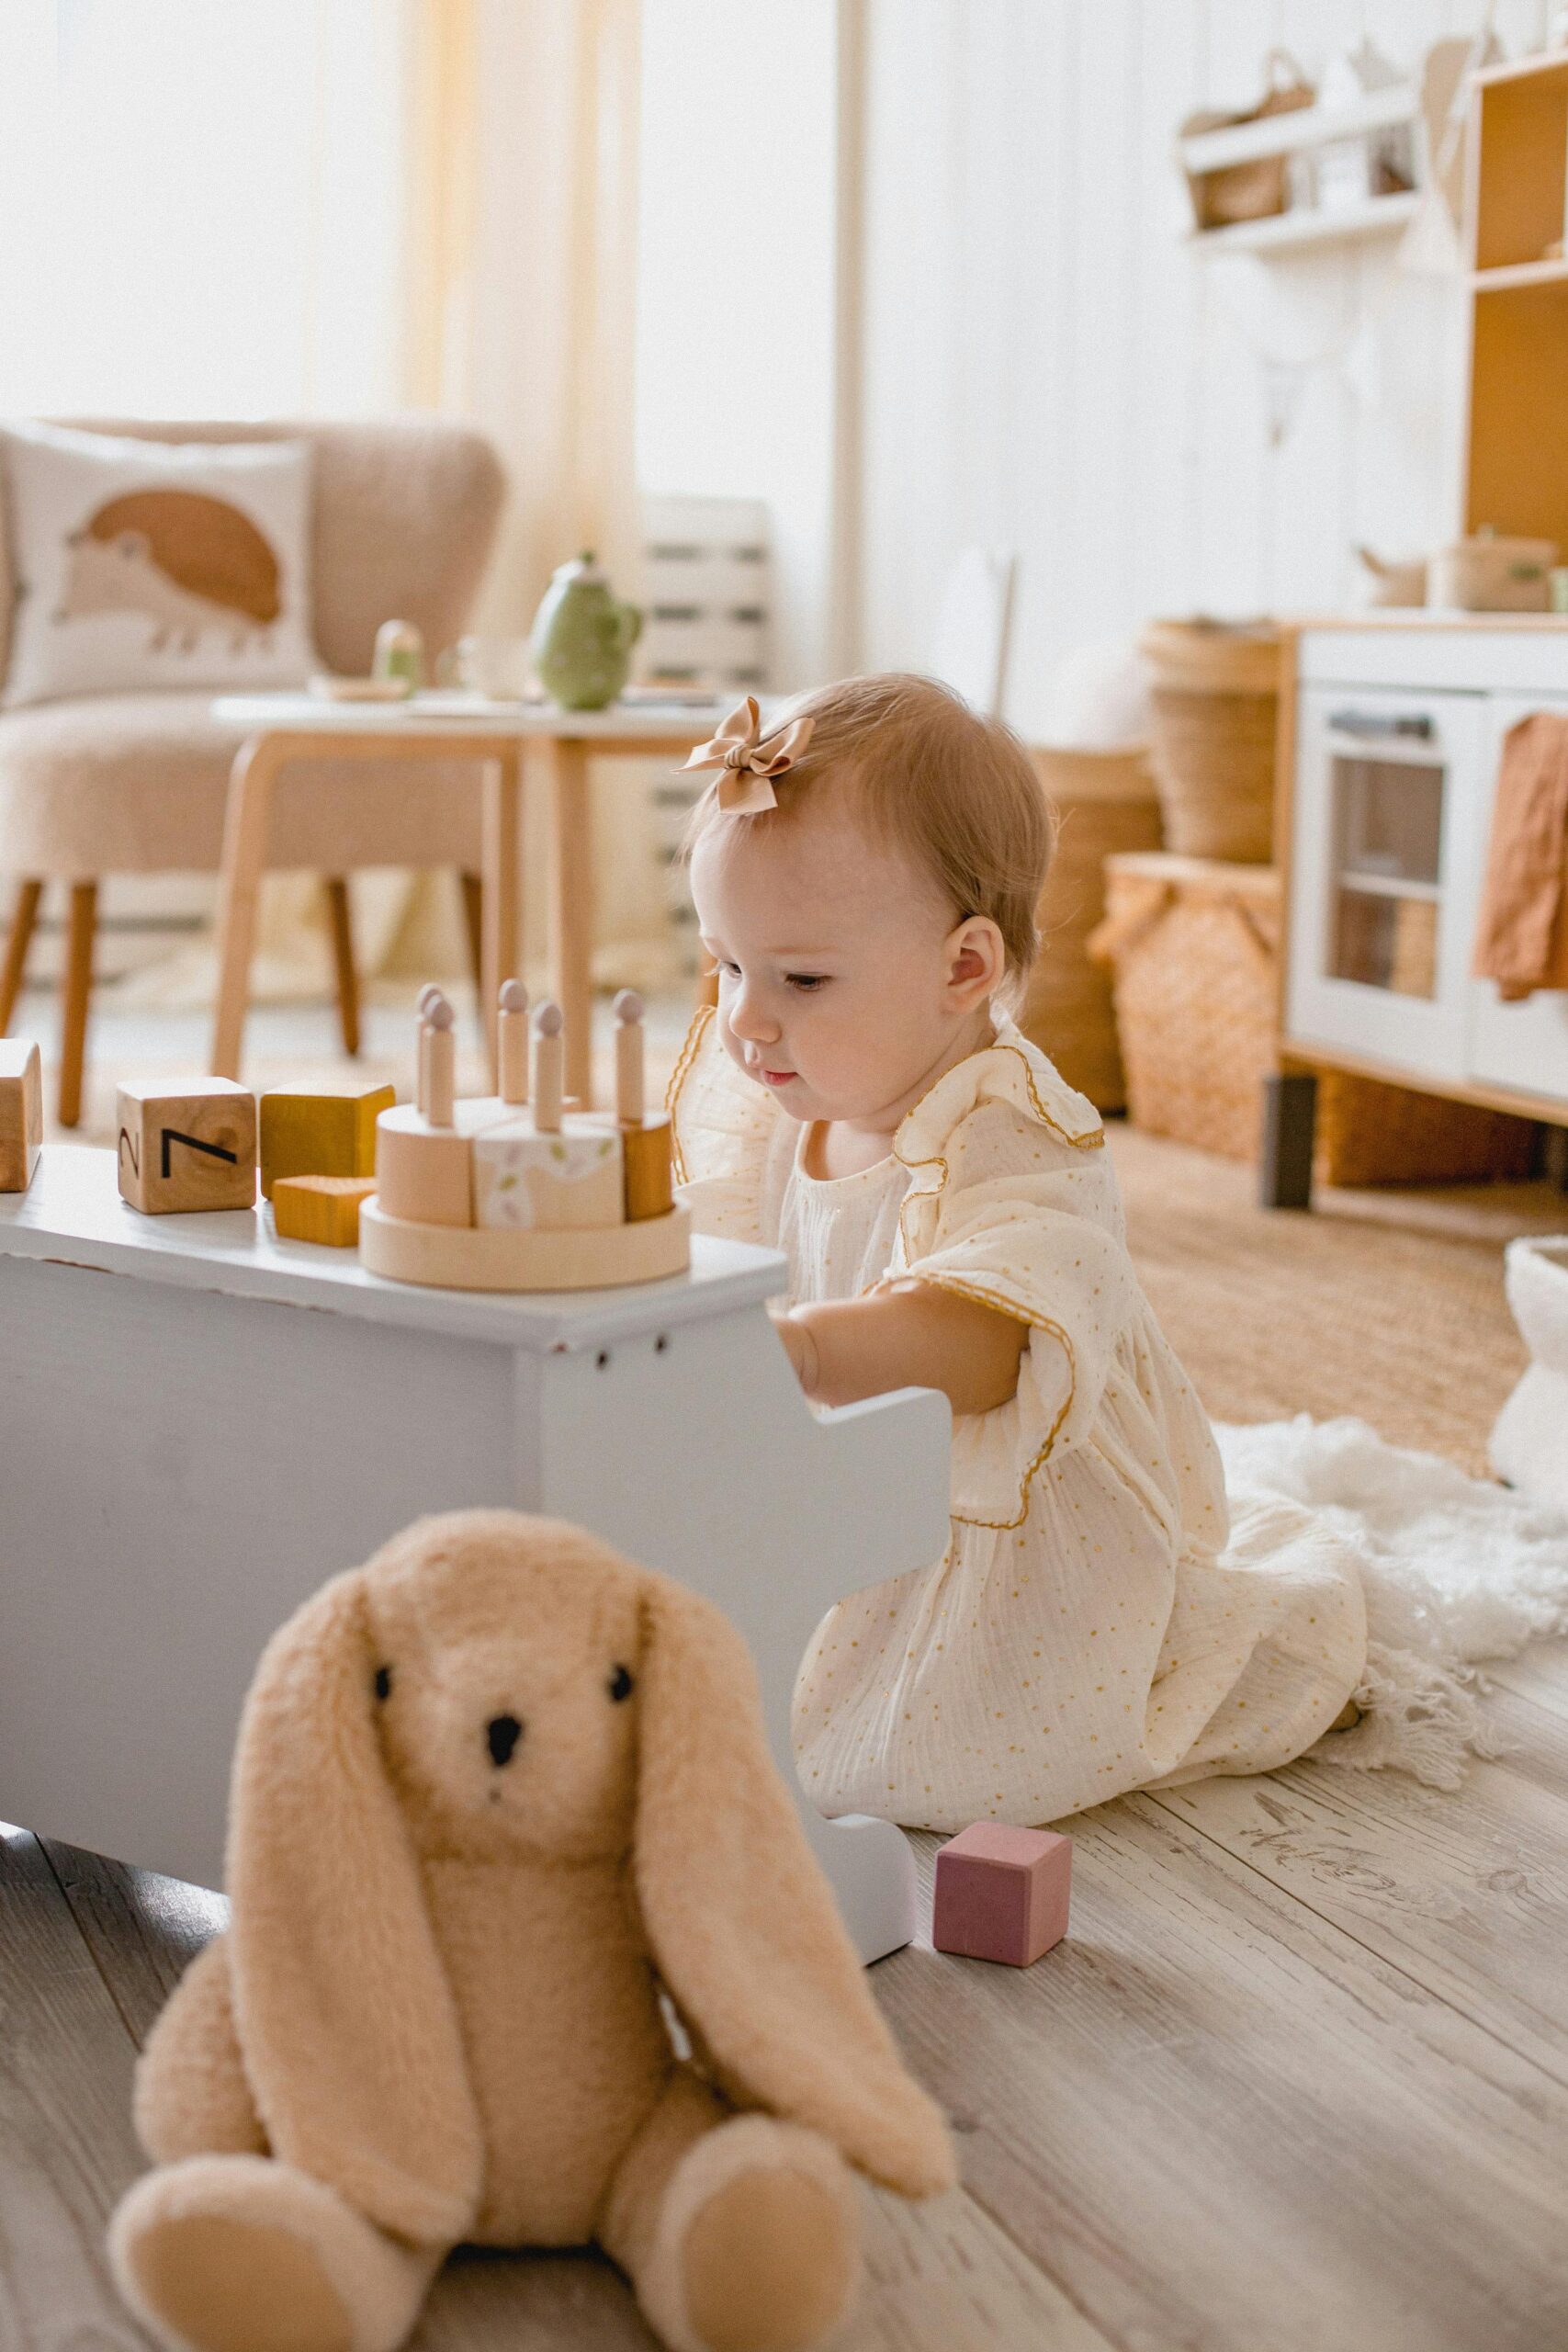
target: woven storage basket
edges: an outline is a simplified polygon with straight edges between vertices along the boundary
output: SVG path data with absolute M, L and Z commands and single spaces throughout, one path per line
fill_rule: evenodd
M 1103 1112 L 1122 1110 L 1126 1098 L 1109 971 L 1089 955 L 1087 942 L 1105 913 L 1104 866 L 1107 855 L 1157 847 L 1161 837 L 1159 805 L 1145 752 L 1139 748 L 1111 752 L 1035 749 L 1032 754 L 1057 820 L 1056 845 L 1039 910 L 1043 945 L 1020 1016 L 1020 1026 L 1049 1055 L 1067 1081 Z
M 1156 623 L 1144 632 L 1139 648 L 1150 672 L 1155 719 L 1153 763 L 1162 804 L 1166 843 L 1174 854 L 1265 865 L 1271 856 L 1280 655 L 1280 634 L 1269 625 L 1237 627 L 1196 621 Z
M 1239 1159 L 1255 1159 L 1259 1145 L 1262 1080 L 1278 1068 L 1276 1027 L 1281 885 L 1274 869 L 1147 854 L 1111 857 L 1107 865 L 1107 916 L 1089 942 L 1090 952 L 1113 967 L 1117 1018 L 1132 1120 L 1139 1126 Z M 1338 1186 L 1524 1176 L 1529 1170 L 1533 1136 L 1530 1122 L 1371 1080 L 1326 1071 L 1320 1080 L 1315 1166 L 1320 1180 Z

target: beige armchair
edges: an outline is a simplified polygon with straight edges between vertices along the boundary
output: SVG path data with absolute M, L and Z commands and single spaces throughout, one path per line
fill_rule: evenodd
M 69 1127 L 79 1119 L 99 880 L 108 875 L 219 870 L 228 777 L 241 737 L 210 718 L 211 692 L 86 695 L 0 713 L 0 870 L 18 882 L 0 978 L 0 1036 L 8 1026 L 44 888 L 62 884 L 70 893 L 60 1063 L 59 1121 Z M 315 645 L 326 669 L 349 675 L 368 672 L 378 625 L 393 615 L 417 624 L 433 656 L 461 634 L 489 555 L 505 492 L 502 468 L 489 443 L 475 432 L 445 420 L 419 418 L 380 424 L 90 423 L 84 428 L 171 442 L 307 438 L 315 450 L 312 549 Z M 481 790 L 473 763 L 300 762 L 277 781 L 268 864 L 319 871 L 327 884 L 345 1048 L 357 1051 L 357 1005 L 344 875 L 356 864 L 455 867 L 463 875 L 471 937 L 477 932 Z M 0 578 L 0 668 L 4 663 L 10 581 Z

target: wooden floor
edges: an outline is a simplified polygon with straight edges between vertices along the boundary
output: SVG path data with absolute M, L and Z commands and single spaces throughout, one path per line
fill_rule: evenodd
M 1116 1803 L 1076 1823 L 1072 1936 L 1026 1973 L 946 1959 L 920 1942 L 876 1967 L 872 1981 L 917 2074 L 948 2108 L 960 2138 L 964 2188 L 926 2210 L 874 2199 L 870 2292 L 850 2344 L 888 2352 L 966 2352 L 966 2346 L 1107 2352 L 1557 2352 L 1568 2329 L 1568 1649 L 1542 1649 L 1498 1674 L 1493 1713 L 1509 1753 L 1477 1768 L 1460 1796 L 1319 1766 Z M 140 2165 L 127 2112 L 133 2056 L 181 1967 L 223 1916 L 220 1899 L 17 1833 L 0 1838 L 0 2344 L 6 2352 L 107 2352 L 141 2342 L 115 2302 L 101 2248 L 107 2213 Z M 415 2343 L 432 2352 L 642 2347 L 650 2342 L 616 2273 L 589 2257 L 459 2259 L 440 2280 Z
M 870 2293 L 846 2346 L 890 2352 L 1562 2352 L 1568 2323 L 1568 1645 L 1500 1669 L 1491 1715 L 1508 1750 L 1447 1797 L 1409 1781 L 1311 1767 L 1111 1804 L 1077 1822 L 1071 1938 L 1027 1973 L 944 1959 L 921 1942 L 877 1966 L 872 1981 L 914 2069 L 954 2119 L 964 2188 L 928 2210 L 873 2199 Z M 1156 1304 L 1212 1408 L 1244 1419 L 1292 1408 L 1363 1411 L 1392 1435 L 1482 1467 L 1486 1430 L 1520 1363 L 1500 1289 L 1506 1233 L 1568 1221 L 1545 1193 L 1330 1195 L 1312 1220 L 1263 1218 L 1245 1170 L 1118 1134 L 1134 1252 Z M 223 1917 L 219 1899 L 15 1833 L 0 1836 L 0 2352 L 128 2352 L 141 2340 L 116 2305 L 101 2252 L 105 2218 L 141 2165 L 129 2123 L 134 2053 L 184 1963 Z M 415 2343 L 425 2352 L 618 2352 L 651 2342 L 609 2265 L 576 2257 L 457 2260 L 440 2280 Z

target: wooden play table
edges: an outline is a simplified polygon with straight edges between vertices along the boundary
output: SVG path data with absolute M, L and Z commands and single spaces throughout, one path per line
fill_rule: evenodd
M 588 773 L 590 758 L 668 756 L 673 766 L 715 730 L 725 706 L 693 702 L 670 708 L 638 701 L 592 713 L 567 711 L 552 704 L 491 701 L 468 694 L 432 693 L 400 704 L 336 703 L 301 692 L 221 697 L 212 707 L 218 721 L 247 731 L 231 774 L 220 888 L 219 982 L 212 1057 L 214 1073 L 238 1078 L 261 876 L 266 866 L 272 788 L 279 772 L 291 762 L 316 759 L 473 759 L 486 765 L 482 839 L 483 921 L 480 991 L 494 1082 L 498 987 L 519 968 L 519 871 L 524 763 L 537 763 L 547 782 L 550 810 L 549 906 L 552 988 L 565 1016 L 567 1091 L 587 1106 L 592 1094 L 592 956 L 594 903 Z M 366 863 L 375 862 L 375 842 L 367 841 Z

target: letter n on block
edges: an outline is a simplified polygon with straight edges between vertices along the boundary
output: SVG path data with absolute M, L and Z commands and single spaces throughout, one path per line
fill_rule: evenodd
M 254 1094 L 233 1081 L 214 1076 L 194 1079 L 183 1086 L 130 1082 L 120 1085 L 117 1099 L 117 1140 L 119 1191 L 130 1205 L 145 1214 L 254 1208 L 257 1177 L 257 1113 Z

